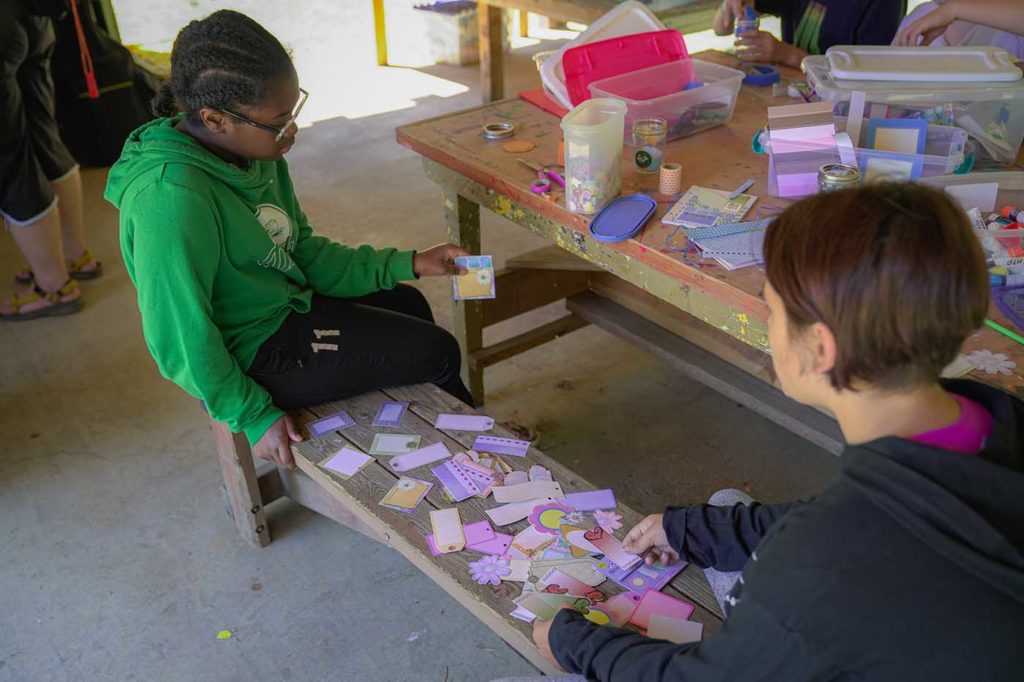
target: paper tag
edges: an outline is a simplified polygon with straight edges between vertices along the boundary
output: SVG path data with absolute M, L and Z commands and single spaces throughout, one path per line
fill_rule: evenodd
M 492 490 L 495 501 L 499 503 L 507 503 L 522 502 L 542 497 L 559 498 L 563 497 L 561 486 L 557 483 L 549 481 L 532 481 L 512 486 L 496 486 Z
M 513 539 L 512 535 L 501 533 L 495 533 L 493 538 L 480 542 L 467 542 L 466 550 L 477 552 L 484 554 L 491 554 L 501 556 L 505 555 L 511 546 Z
M 655 639 L 663 639 L 678 644 L 682 644 L 700 642 L 702 638 L 703 624 L 699 622 L 675 618 L 658 613 L 653 613 L 649 616 L 648 637 Z
M 454 501 L 459 502 L 467 499 L 479 493 L 481 489 L 477 484 L 462 468 L 459 464 L 449 460 L 430 470 L 443 485 Z
M 387 464 L 396 472 L 403 472 L 444 459 L 451 457 L 451 453 L 447 447 L 442 441 L 405 454 L 392 457 Z
M 433 487 L 432 483 L 402 476 L 380 501 L 380 505 L 405 513 L 411 513 Z
M 494 425 L 494 419 L 483 415 L 443 414 L 438 414 L 434 427 L 443 430 L 482 431 L 490 430 Z
M 434 542 L 438 550 L 442 553 L 461 551 L 466 546 L 466 539 L 458 508 L 448 508 L 446 509 L 434 510 L 430 512 L 430 518 L 433 531 Z
M 642 561 L 642 557 L 625 551 L 620 541 L 613 535 L 599 526 L 595 526 L 584 534 L 584 539 L 599 549 L 606 559 L 614 563 L 623 569 L 627 569 Z
M 377 433 L 374 437 L 370 450 L 370 454 L 377 455 L 390 456 L 404 454 L 415 451 L 419 447 L 421 439 L 420 435 Z
M 585 597 L 594 591 L 593 587 L 569 575 L 558 568 L 551 568 L 540 581 L 545 591 L 552 592 L 558 594 L 568 594 L 580 597 Z
M 463 531 L 466 544 L 466 549 L 473 549 L 473 546 L 479 544 L 481 545 L 495 541 L 496 533 L 487 520 L 467 524 L 463 526 Z M 425 536 L 427 543 L 432 555 L 438 556 L 442 553 L 436 546 L 433 533 Z
M 525 582 L 529 579 L 531 563 L 530 559 L 516 559 L 514 558 L 509 560 L 511 573 L 501 579 L 507 581 Z
M 642 597 L 636 609 L 629 618 L 629 622 L 645 629 L 649 628 L 649 619 L 651 615 L 656 613 L 682 620 L 687 620 L 696 608 L 692 605 L 658 591 L 648 591 Z
M 529 441 L 511 439 L 492 436 L 478 436 L 475 440 L 473 446 L 473 450 L 519 457 L 523 457 L 527 455 L 530 445 Z
M 399 401 L 385 401 L 380 408 L 375 418 L 372 422 L 373 426 L 396 427 L 401 425 L 405 413 L 409 405 L 409 402 Z
M 675 563 L 665 566 L 657 562 L 649 565 L 642 562 L 631 568 L 624 569 L 609 561 L 607 567 L 597 569 L 603 574 L 615 582 L 633 592 L 641 595 L 650 590 L 661 590 L 677 575 L 685 568 L 687 562 L 678 559 Z
M 374 458 L 345 446 L 338 452 L 320 465 L 324 468 L 337 474 L 343 478 L 346 479 L 354 475 L 364 467 L 375 460 Z
M 342 410 L 334 414 L 320 419 L 309 424 L 308 429 L 313 436 L 318 438 L 328 433 L 347 428 L 356 424 L 354 420 L 346 411 Z
M 564 497 L 566 503 L 578 511 L 609 510 L 617 507 L 617 502 L 612 489 L 602 489 L 598 490 L 568 493 Z
M 490 509 L 485 512 L 496 525 L 503 526 L 525 519 L 532 511 L 535 506 L 546 503 L 555 502 L 555 499 L 551 497 L 513 503 Z

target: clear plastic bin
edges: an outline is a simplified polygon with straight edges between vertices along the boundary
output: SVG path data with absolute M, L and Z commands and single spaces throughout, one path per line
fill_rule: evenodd
M 826 56 L 806 56 L 801 65 L 810 85 L 823 100 L 834 102 L 836 115 L 847 115 L 850 95 L 855 91 L 865 91 L 867 105 L 865 118 L 923 118 L 932 123 L 958 127 L 966 131 L 977 145 L 980 160 L 1011 166 L 1015 161 L 1024 138 L 1024 80 L 1013 82 L 958 82 L 954 83 L 838 80 L 832 78 Z
M 620 100 L 604 98 L 592 98 L 576 106 L 562 119 L 565 147 L 565 195 L 567 208 L 571 211 L 587 215 L 594 215 L 618 195 L 621 189 L 623 140 L 621 133 L 627 106 Z
M 741 71 L 694 59 L 686 59 L 659 65 L 591 83 L 589 88 L 593 97 L 614 98 L 624 101 L 627 106 L 623 134 L 624 140 L 630 144 L 633 119 L 659 117 L 665 119 L 669 126 L 668 139 L 675 139 L 725 123 L 731 119 L 744 75 Z M 686 88 L 695 82 L 703 84 L 698 87 Z

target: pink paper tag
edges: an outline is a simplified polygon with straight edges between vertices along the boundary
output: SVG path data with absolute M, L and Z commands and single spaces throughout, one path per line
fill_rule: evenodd
M 683 620 L 687 620 L 696 608 L 692 605 L 658 591 L 648 591 L 643 596 L 637 608 L 629 618 L 629 622 L 645 629 L 649 628 L 649 619 L 652 614 L 656 613 Z
M 468 524 L 463 526 L 463 530 L 466 542 L 466 548 L 469 549 L 471 545 L 487 542 L 495 539 L 496 534 L 488 520 Z M 437 556 L 441 554 L 435 546 L 433 533 L 426 536 L 427 543 L 432 555 Z

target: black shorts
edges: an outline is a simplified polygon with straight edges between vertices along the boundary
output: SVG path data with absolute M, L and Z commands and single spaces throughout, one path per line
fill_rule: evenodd
M 54 45 L 54 32 L 50 19 L 28 15 L 18 0 L 0 0 L 0 85 L 0 214 L 7 222 L 17 225 L 35 222 L 54 207 L 57 201 L 50 182 L 61 179 L 77 168 L 76 162 L 61 140 L 54 114 L 54 86 L 50 71 L 50 61 Z

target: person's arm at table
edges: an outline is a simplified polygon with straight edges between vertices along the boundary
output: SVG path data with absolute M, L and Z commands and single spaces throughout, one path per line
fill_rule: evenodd
M 949 0 L 905 27 L 894 38 L 893 45 L 904 46 L 928 45 L 945 31 L 948 26 L 955 21 L 960 20 L 991 27 L 1012 33 L 1024 35 L 1024 0 Z

